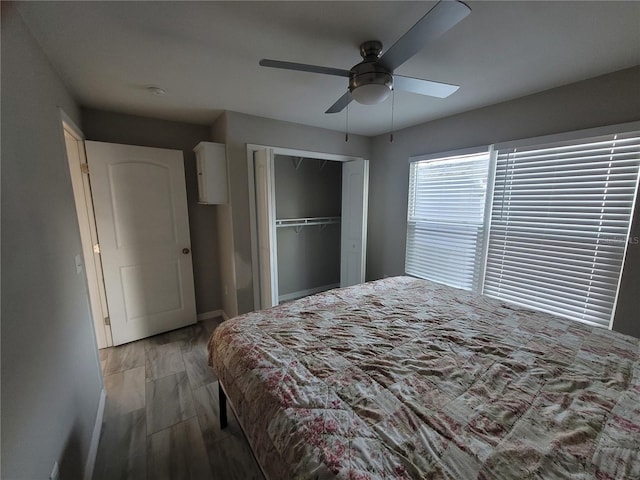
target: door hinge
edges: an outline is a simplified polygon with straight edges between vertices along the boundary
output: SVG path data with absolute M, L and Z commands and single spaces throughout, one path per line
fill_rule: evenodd
M 108 316 L 106 317 L 104 317 L 104 323 L 106 326 L 110 326 L 111 325 L 110 321 L 110 317 Z
M 81 173 L 85 174 L 89 174 L 89 168 L 88 163 L 81 163 L 80 165 L 81 169 Z
M 100 248 L 99 243 L 97 243 L 93 245 L 93 249 L 94 253 L 99 254 L 100 254 Z

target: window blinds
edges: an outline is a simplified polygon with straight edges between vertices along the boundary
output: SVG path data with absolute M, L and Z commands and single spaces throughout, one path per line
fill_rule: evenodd
M 485 294 L 574 319 L 609 326 L 615 303 L 637 187 L 640 158 L 640 137 L 637 132 L 633 134 L 610 135 L 585 141 L 498 151 L 484 287 Z
M 461 288 L 472 289 L 477 284 L 482 258 L 482 246 L 486 189 L 489 154 L 485 153 L 412 162 L 410 167 L 407 239 L 405 269 L 408 274 Z

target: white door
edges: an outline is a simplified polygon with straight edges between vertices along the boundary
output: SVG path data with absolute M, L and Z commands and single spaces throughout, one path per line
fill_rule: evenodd
M 191 324 L 196 322 L 195 302 L 183 159 L 182 151 L 85 141 L 106 292 L 114 346 Z
M 369 165 L 367 160 L 359 159 L 343 163 L 342 175 L 343 180 L 342 193 L 341 247 L 341 268 L 340 283 L 341 287 L 359 284 L 365 282 L 367 222 Z
M 278 305 L 277 242 L 275 220 L 275 181 L 273 157 L 273 152 L 267 148 L 254 152 L 254 167 L 256 198 L 256 212 L 258 227 L 258 245 L 260 293 L 260 308 L 267 308 Z

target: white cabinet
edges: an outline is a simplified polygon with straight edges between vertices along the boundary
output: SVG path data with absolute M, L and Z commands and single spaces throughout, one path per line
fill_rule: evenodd
M 224 204 L 228 203 L 228 190 L 227 173 L 226 150 L 225 145 L 211 142 L 200 142 L 194 149 L 196 156 L 197 173 L 198 179 L 199 203 L 204 204 Z

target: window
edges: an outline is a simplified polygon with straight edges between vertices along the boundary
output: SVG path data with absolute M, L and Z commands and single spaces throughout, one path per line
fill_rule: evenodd
M 410 168 L 406 262 L 406 272 L 415 276 L 470 290 L 479 284 L 484 234 L 486 191 L 489 161 L 489 152 L 480 153 L 417 161 L 412 162 Z
M 640 153 L 640 138 L 629 135 L 610 135 L 585 141 L 523 148 L 498 150 L 484 291 L 487 295 L 508 300 L 551 313 L 608 327 L 615 304 L 637 185 Z
M 487 295 L 576 320 L 609 327 L 614 311 L 638 184 L 640 161 L 640 132 L 608 135 L 539 145 L 498 148 L 491 156 L 495 172 L 490 168 L 489 155 L 463 156 L 417 161 L 411 164 L 410 175 L 406 265 L 408 274 L 467 289 L 478 289 Z M 483 208 L 487 197 L 491 206 Z

